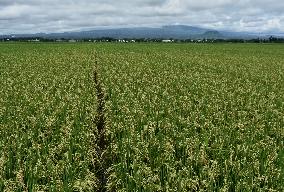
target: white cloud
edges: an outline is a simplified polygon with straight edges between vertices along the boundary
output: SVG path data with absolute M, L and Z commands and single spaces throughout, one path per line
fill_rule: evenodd
M 11 20 L 15 19 L 20 18 L 29 14 L 35 10 L 30 6 L 28 5 L 24 5 L 12 4 L 14 5 L 9 5 L 2 8 L 0 8 L 0 20 Z
M 95 28 L 105 26 L 146 26 L 165 25 L 177 23 L 191 25 L 210 27 L 217 29 L 222 29 L 242 31 L 280 31 L 284 32 L 284 11 L 284 3 L 279 0 L 216 0 L 212 1 L 204 0 L 122 0 L 118 1 L 108 0 L 82 0 L 78 1 L 72 0 L 0 0 L 0 29 L 1 33 L 22 33 L 51 32 L 75 30 Z

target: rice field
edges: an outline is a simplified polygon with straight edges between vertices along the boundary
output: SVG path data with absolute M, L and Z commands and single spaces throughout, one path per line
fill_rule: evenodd
M 126 44 L 104 43 L 91 44 L 53 43 L 1 43 L 0 51 L 0 191 L 284 191 L 284 47 L 280 44 L 170 44 L 140 43 Z

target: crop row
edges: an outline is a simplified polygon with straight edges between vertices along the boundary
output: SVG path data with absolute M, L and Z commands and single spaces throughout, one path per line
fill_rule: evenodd
M 19 44 L 0 44 L 0 191 L 97 191 L 103 188 L 110 191 L 283 191 L 284 181 L 284 72 L 284 54 L 282 45 L 222 44 L 218 45 L 170 44 Z
M 284 178 L 284 130 L 284 99 L 283 95 L 284 87 L 284 62 L 283 47 L 274 45 L 263 47 L 255 45 L 184 45 L 180 44 L 168 45 L 148 44 L 134 45 L 100 45 L 98 49 L 100 58 L 102 79 L 108 96 L 107 106 L 108 112 L 108 137 L 112 140 L 109 150 L 113 158 L 113 164 L 109 169 L 109 176 L 108 188 L 120 191 L 226 191 L 283 190 Z
M 80 49 L 65 45 L 33 44 L 0 44 L 0 63 L 0 161 L 0 191 L 68 191 L 93 190 L 98 184 L 94 166 L 96 158 L 96 133 L 93 121 L 96 114 L 96 101 L 94 91 L 92 75 L 93 66 L 92 59 L 92 52 L 87 49 Z

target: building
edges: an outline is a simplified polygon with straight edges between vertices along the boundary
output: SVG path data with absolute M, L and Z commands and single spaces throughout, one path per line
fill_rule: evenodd
M 175 42 L 173 40 L 162 40 L 163 43 L 168 43 Z

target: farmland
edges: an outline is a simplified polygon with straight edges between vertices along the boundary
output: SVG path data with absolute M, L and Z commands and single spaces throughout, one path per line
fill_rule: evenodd
M 284 45 L 236 44 L 118 44 L 113 43 L 83 44 L 39 44 L 3 43 L 0 48 L 0 191 L 96 191 L 100 190 L 117 191 L 284 191 Z

